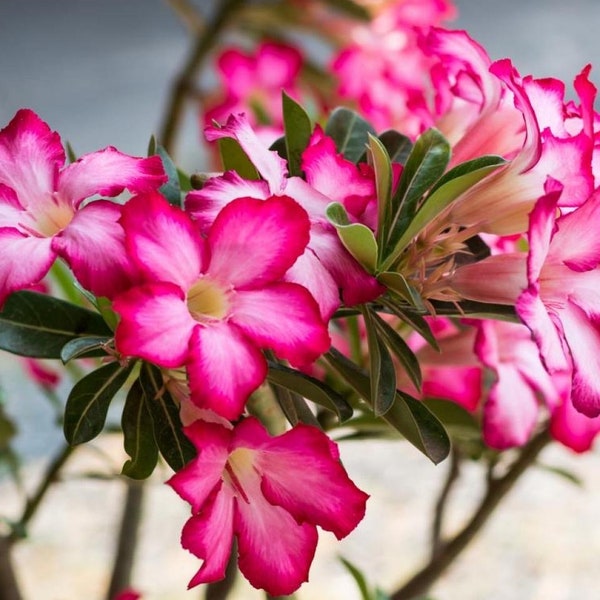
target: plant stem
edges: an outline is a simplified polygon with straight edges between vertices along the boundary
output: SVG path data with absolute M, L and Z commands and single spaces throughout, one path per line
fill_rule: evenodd
M 117 547 L 113 565 L 111 579 L 106 598 L 110 600 L 120 592 L 130 586 L 132 573 L 137 546 L 139 527 L 141 519 L 144 491 L 144 481 L 125 479 L 126 487 L 127 485 L 125 504 L 122 515 L 117 543 Z
M 506 494 L 511 490 L 520 477 L 535 461 L 539 454 L 551 439 L 547 430 L 543 430 L 530 441 L 521 451 L 519 456 L 514 462 L 504 476 L 490 479 L 487 491 L 480 504 L 465 527 L 450 540 L 440 545 L 438 552 L 432 557 L 428 563 L 407 582 L 390 596 L 391 600 L 410 600 L 415 599 L 426 592 L 469 544 L 474 537 L 485 524 Z
M 22 599 L 11 558 L 12 539 L 8 537 L 0 537 L 0 600 L 22 600 Z
M 236 8 L 243 4 L 245 0 L 223 0 L 213 18 L 197 36 L 194 44 L 185 62 L 172 87 L 168 104 L 158 138 L 160 143 L 171 156 L 175 154 L 174 149 L 184 110 L 187 96 L 193 88 L 196 75 L 222 31 L 224 30 Z

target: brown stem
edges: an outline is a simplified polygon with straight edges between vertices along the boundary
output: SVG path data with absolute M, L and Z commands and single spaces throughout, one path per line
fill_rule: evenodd
M 106 598 L 110 600 L 120 592 L 129 587 L 131 583 L 131 578 L 137 546 L 139 527 L 141 519 L 144 491 L 144 481 L 126 479 L 127 487 L 125 505 L 123 510 L 117 543 L 117 547 L 113 565 L 111 579 Z
M 195 42 L 185 62 L 172 87 L 170 96 L 158 137 L 159 141 L 169 154 L 174 156 L 174 149 L 182 118 L 188 93 L 193 90 L 196 75 L 219 36 L 228 23 L 235 10 L 244 3 L 244 0 L 223 0 L 213 18 L 196 38 Z
M 11 554 L 12 540 L 7 537 L 0 537 L 0 600 L 22 600 L 22 596 L 20 592 L 11 558 Z
M 504 476 L 490 481 L 487 491 L 479 506 L 466 526 L 454 537 L 442 545 L 434 557 L 406 583 L 391 595 L 391 600 L 413 600 L 426 592 L 468 545 L 474 537 L 485 524 L 500 502 L 511 489 L 520 477 L 535 461 L 539 454 L 551 439 L 546 429 L 532 439 L 526 446 L 522 448 L 521 453 Z

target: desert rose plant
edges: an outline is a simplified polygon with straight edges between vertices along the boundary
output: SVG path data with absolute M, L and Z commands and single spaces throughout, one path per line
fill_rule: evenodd
M 508 58 L 492 63 L 483 47 L 465 32 L 445 28 L 456 11 L 447 0 L 368 2 L 282 2 L 267 6 L 231 0 L 224 2 L 200 36 L 183 78 L 193 76 L 211 57 L 220 86 L 194 95 L 210 162 L 189 175 L 174 165 L 175 140 L 184 86 L 177 86 L 163 132 L 151 140 L 147 157 L 130 157 L 111 147 L 76 158 L 42 117 L 23 107 L 0 132 L 0 348 L 24 358 L 25 371 L 51 395 L 59 377 L 76 377 L 66 401 L 58 398 L 67 445 L 33 503 L 36 507 L 72 450 L 102 434 L 110 406 L 119 411 L 126 460 L 121 476 L 142 482 L 161 461 L 174 471 L 167 483 L 191 508 L 180 543 L 200 561 L 188 584 L 226 597 L 237 569 L 254 586 L 273 598 L 294 594 L 308 580 L 321 528 L 340 539 L 350 535 L 368 510 L 369 489 L 359 490 L 340 460 L 339 441 L 393 436 L 407 441 L 436 464 L 450 457 L 449 477 L 437 516 L 430 562 L 394 591 L 371 590 L 359 568 L 345 561 L 365 600 L 421 598 L 465 547 L 513 485 L 551 441 L 581 452 L 589 451 L 600 428 L 600 299 L 597 113 L 589 66 L 575 77 L 576 100 L 566 101 L 563 81 L 521 76 Z M 464 457 L 487 465 L 487 490 L 464 528 L 448 538 L 442 529 L 443 503 Z M 287 33 L 297 26 L 323 38 L 330 51 L 319 63 Z M 28 511 L 1 542 L 7 553 L 20 538 L 31 515 Z M 228 29 L 253 32 L 244 47 L 226 44 L 220 34 Z M 126 576 L 108 597 L 140 598 Z M 17 589 L 10 572 L 0 584 Z

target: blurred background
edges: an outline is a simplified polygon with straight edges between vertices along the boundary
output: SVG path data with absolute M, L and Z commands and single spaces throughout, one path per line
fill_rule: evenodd
M 0 0 L 0 123 L 3 127 L 20 107 L 31 107 L 80 154 L 111 145 L 134 155 L 145 155 L 149 136 L 158 130 L 173 80 L 189 49 L 190 39 L 182 23 L 165 0 Z M 543 462 L 575 473 L 583 480 L 583 489 L 547 472 L 536 469 L 524 479 L 478 539 L 434 590 L 434 597 L 444 600 L 577 600 L 600 597 L 597 567 L 600 539 L 597 510 L 600 500 L 600 458 L 593 452 L 580 457 L 555 446 L 543 455 Z M 352 581 L 336 560 L 339 553 L 363 568 L 372 582 L 390 590 L 424 558 L 428 535 L 423 501 L 430 503 L 442 481 L 446 466 L 434 467 L 408 445 L 376 442 L 370 452 L 346 442 L 342 449 L 345 465 L 357 484 L 372 494 L 368 515 L 357 531 L 340 545 L 324 535 L 310 581 L 298 595 L 301 600 L 350 600 L 359 597 Z M 79 456 L 70 467 L 68 480 L 55 488 L 32 524 L 30 539 L 16 548 L 15 560 L 26 600 L 100 600 L 106 583 L 123 489 L 120 483 L 83 479 L 81 474 L 102 471 L 110 460 L 119 468 L 120 440 L 109 435 Z M 569 83 L 586 63 L 600 64 L 600 3 L 596 0 L 455 0 L 460 15 L 452 26 L 465 29 L 487 49 L 492 59 L 510 56 L 521 74 L 558 77 Z M 197 598 L 199 593 L 183 591 L 199 563 L 178 546 L 179 531 L 188 509 L 162 482 L 168 475 L 166 471 L 155 475 L 146 504 L 140 554 L 134 572 L 135 583 L 148 600 Z M 24 377 L 16 360 L 0 356 L 0 381 L 8 413 L 20 424 L 15 447 L 27 457 L 25 476 L 35 478 L 48 455 L 59 445 L 62 435 L 51 407 Z M 197 117 L 191 108 L 186 114 L 178 151 L 180 165 L 187 170 L 201 169 L 204 162 Z M 457 523 L 476 498 L 478 481 L 468 465 L 451 511 Z M 8 514 L 19 506 L 19 497 L 6 479 L 0 482 L 0 515 Z M 262 597 L 242 584 L 237 597 L 241 599 Z M 211 11 L 211 1 L 195 3 Z M 600 76 L 592 69 L 592 81 L 600 82 Z

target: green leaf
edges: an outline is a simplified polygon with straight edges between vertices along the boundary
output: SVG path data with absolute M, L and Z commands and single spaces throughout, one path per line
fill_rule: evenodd
M 387 245 L 381 268 L 386 271 L 398 257 L 393 251 L 398 241 L 416 214 L 419 204 L 427 190 L 432 187 L 443 174 L 449 161 L 450 155 L 450 146 L 447 140 L 435 129 L 430 129 L 418 138 L 409 156 L 403 171 L 396 191 L 392 199 L 392 221 L 390 226 Z
M 402 392 L 397 391 L 395 401 L 383 418 L 412 444 L 436 464 L 446 458 L 450 450 L 450 440 L 443 426 L 431 412 L 419 401 Z M 368 403 L 372 404 L 369 378 L 364 371 L 333 347 L 324 356 L 331 365 Z
M 133 362 L 123 366 L 117 362 L 112 362 L 90 373 L 75 384 L 70 393 L 66 403 L 64 421 L 64 431 L 65 437 L 69 444 L 74 445 L 86 442 L 97 436 L 103 429 L 108 409 L 113 398 L 125 383 L 133 367 Z
M 268 361 L 269 368 L 267 378 L 269 382 L 287 389 L 298 394 L 319 405 L 329 410 L 336 412 L 340 421 L 343 422 L 352 417 L 353 410 L 343 397 L 324 383 L 304 373 L 275 362 Z
M 302 106 L 285 93 L 285 90 L 282 95 L 283 115 L 285 134 L 286 153 L 288 162 L 288 168 L 290 176 L 301 176 L 301 156 L 308 145 L 312 131 L 312 124 L 310 118 Z
M 471 318 L 492 319 L 518 323 L 520 322 L 513 305 L 494 304 L 467 300 L 463 300 L 457 304 L 447 302 L 435 301 L 431 301 L 436 314 L 441 316 L 458 317 L 458 318 L 467 316 Z
M 167 182 L 160 187 L 159 191 L 168 201 L 172 205 L 183 209 L 183 202 L 180 183 L 180 175 L 176 166 L 172 159 L 164 148 L 160 144 L 156 148 L 156 153 L 161 158 L 165 172 L 168 178 Z
M 580 476 L 565 468 L 536 462 L 536 466 L 541 469 L 545 471 L 553 474 L 558 476 L 575 485 L 581 488 L 585 487 L 584 480 Z
M 325 128 L 325 134 L 330 137 L 335 141 L 337 151 L 343 154 L 345 158 L 353 162 L 357 162 L 363 155 L 369 140 L 368 139 L 369 134 L 375 135 L 376 133 L 373 127 L 356 112 L 343 107 L 337 107 L 331 114 Z
M 0 348 L 19 355 L 37 358 L 60 358 L 62 347 L 71 340 L 92 335 L 97 336 L 112 336 L 112 333 L 100 315 L 89 310 L 47 295 L 26 291 L 14 292 L 7 300 L 3 309 L 0 313 Z
M 464 439 L 481 439 L 481 429 L 476 417 L 464 408 L 453 401 L 440 398 L 429 398 L 423 401 L 427 407 L 443 424 L 446 429 L 454 436 Z
M 507 162 L 503 158 L 496 156 L 484 156 L 458 165 L 443 176 L 434 187 L 429 195 L 417 212 L 415 216 L 394 247 L 393 256 L 397 257 L 411 241 L 418 234 L 436 217 L 457 198 L 467 190 Z
M 112 338 L 107 336 L 89 336 L 87 337 L 77 338 L 70 341 L 61 349 L 61 361 L 65 364 L 71 360 L 82 357 L 101 356 L 105 356 L 108 354 L 104 349 L 106 345 Z
M 425 311 L 423 300 L 415 288 L 408 283 L 403 275 L 398 272 L 386 271 L 377 275 L 378 281 L 391 290 L 400 296 L 403 300 L 407 302 L 416 309 Z
M 378 220 L 377 243 L 380 248 L 383 248 L 387 237 L 387 226 L 390 222 L 391 214 L 392 178 L 392 169 L 389 156 L 386 149 L 383 145 L 376 137 L 369 135 L 369 149 L 375 175 L 378 207 Z
M 374 322 L 374 316 L 368 306 L 363 306 L 361 310 L 366 328 L 369 352 L 370 395 L 375 416 L 382 416 L 389 410 L 394 402 L 396 393 L 396 375 L 392 360 L 387 348 L 380 338 Z
M 429 325 L 422 315 L 416 312 L 408 310 L 404 310 L 395 303 L 391 302 L 385 302 L 384 305 L 391 313 L 396 315 L 403 321 L 409 325 L 423 337 L 433 348 L 439 351 L 439 346 L 435 337 Z M 456 312 L 456 307 L 453 308 Z
M 218 140 L 219 149 L 223 165 L 225 171 L 231 170 L 235 171 L 243 178 L 249 180 L 256 180 L 261 178 L 255 166 L 236 140 L 232 138 L 222 138 Z
M 280 407 L 289 423 L 293 426 L 299 423 L 303 423 L 321 428 L 318 420 L 311 410 L 304 398 L 298 394 L 288 389 L 271 383 L 271 388 Z
M 338 557 L 340 561 L 348 571 L 353 578 L 357 585 L 359 589 L 361 596 L 362 600 L 373 600 L 365 577 L 363 573 L 354 565 L 349 561 L 342 557 Z
M 196 450 L 183 432 L 183 428 L 180 420 L 178 406 L 164 386 L 162 376 L 159 369 L 153 365 L 146 363 L 141 367 L 140 380 L 144 393 L 144 397 L 152 419 L 155 440 L 161 454 L 167 463 L 174 471 L 178 471 L 196 455 Z
M 370 21 L 371 16 L 367 9 L 352 0 L 326 0 L 326 3 L 333 8 L 341 12 L 345 13 L 349 16 L 356 19 L 362 20 L 366 22 Z
M 417 389 L 421 389 L 422 383 L 422 377 L 420 367 L 418 360 L 406 342 L 399 334 L 396 330 L 385 321 L 376 313 L 372 311 L 372 318 L 375 325 L 385 341 L 386 344 L 398 359 L 404 368 L 409 377 Z
M 410 138 L 394 130 L 386 130 L 378 136 L 381 143 L 386 149 L 392 163 L 405 164 L 412 149 L 413 145 Z
M 129 390 L 123 410 L 121 424 L 124 437 L 124 449 L 131 458 L 124 463 L 121 473 L 133 479 L 145 479 L 151 475 L 156 465 L 158 458 L 158 447 L 154 438 L 152 417 L 149 412 L 143 388 L 139 379 L 136 379 Z
M 326 216 L 336 229 L 339 237 L 345 247 L 360 264 L 370 273 L 374 273 L 377 260 L 377 244 L 373 232 L 365 225 L 358 223 L 350 223 L 344 207 L 339 203 L 335 202 L 328 205 L 326 209 Z

